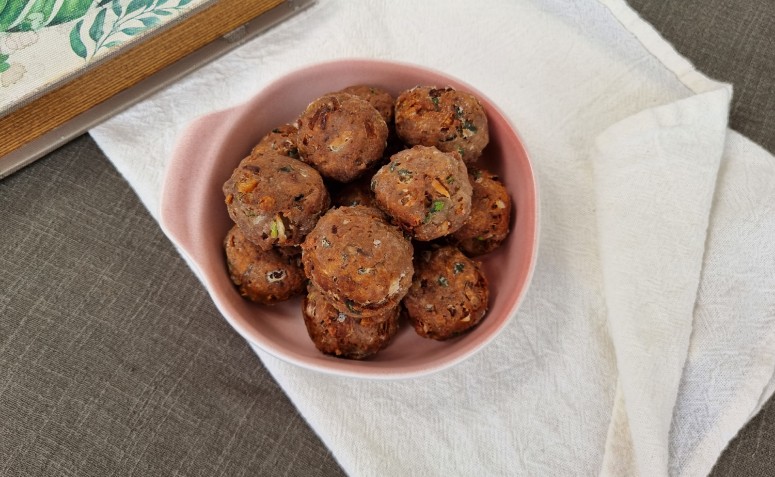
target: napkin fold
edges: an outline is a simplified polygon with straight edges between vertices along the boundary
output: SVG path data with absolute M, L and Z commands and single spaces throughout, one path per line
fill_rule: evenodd
M 682 371 L 687 354 L 711 205 L 724 144 L 731 90 L 723 88 L 640 112 L 608 128 L 596 140 L 593 164 L 599 244 L 609 331 L 614 345 L 618 371 L 617 386 L 604 463 L 604 475 L 653 475 L 659 469 L 666 476 L 668 467 L 668 437 Z M 632 443 L 619 452 L 620 442 Z
M 323 375 L 288 364 L 256 349 L 261 360 L 349 475 L 705 475 L 728 442 L 771 395 L 775 386 L 775 240 L 775 158 L 726 126 L 730 89 L 701 75 L 622 1 L 501 0 L 486 3 L 429 1 L 356 2 L 321 0 L 309 9 L 91 131 L 93 137 L 157 218 L 163 168 L 180 131 L 197 116 L 241 102 L 283 73 L 320 60 L 347 57 L 374 57 L 415 63 L 443 71 L 474 85 L 500 107 L 521 133 L 533 161 L 541 193 L 541 241 L 533 281 L 518 314 L 490 345 L 463 363 L 428 377 L 391 382 L 376 382 Z

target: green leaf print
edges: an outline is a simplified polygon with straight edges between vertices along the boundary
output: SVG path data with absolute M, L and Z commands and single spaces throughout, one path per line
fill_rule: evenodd
M 156 25 L 159 23 L 159 19 L 155 17 L 146 17 L 142 18 L 138 19 L 143 23 L 144 26 L 149 27 Z
M 86 48 L 80 37 L 80 29 L 83 23 L 83 18 L 77 22 L 73 28 L 70 33 L 70 42 L 72 51 L 82 58 L 86 59 L 87 53 Z
M 130 28 L 125 28 L 121 30 L 121 32 L 127 35 L 132 36 L 143 32 L 147 30 L 147 28 L 145 27 L 128 27 Z
M 127 15 L 138 10 L 145 8 L 149 6 L 149 0 L 132 0 L 128 5 L 126 9 L 126 13 Z
M 122 11 L 122 9 L 121 4 L 119 0 L 113 0 L 112 4 L 111 5 L 113 12 L 117 17 L 121 17 Z
M 0 9 L 0 32 L 9 31 L 9 27 L 16 21 L 26 4 L 25 2 L 16 0 L 11 0 L 4 3 L 2 9 Z
M 0 54 L 0 73 L 1 73 L 9 69 L 10 65 L 7 61 L 9 57 L 9 55 L 4 54 Z
M 89 30 L 89 34 L 90 38 L 96 42 L 103 36 L 104 32 L 103 26 L 106 13 L 106 9 L 101 9 L 96 16 L 92 25 Z
M 51 20 L 47 24 L 47 26 L 64 23 L 83 17 L 86 13 L 92 3 L 92 0 L 65 0 L 59 10 Z

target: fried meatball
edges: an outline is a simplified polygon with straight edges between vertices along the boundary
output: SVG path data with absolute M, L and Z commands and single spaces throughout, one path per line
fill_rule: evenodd
M 322 217 L 302 245 L 302 259 L 305 271 L 308 277 L 338 310 L 356 317 L 368 317 L 377 315 L 397 305 L 406 293 L 411 283 L 413 272 L 413 249 L 410 241 L 395 227 L 382 220 L 372 208 L 363 206 L 332 208 Z
M 460 228 L 470 215 L 472 189 L 468 179 L 466 166 L 455 152 L 449 153 L 442 152 L 434 147 L 416 146 L 411 149 L 402 151 L 392 156 L 391 162 L 381 168 L 374 176 L 371 183 L 378 205 L 403 228 L 413 235 L 416 240 L 427 241 L 452 233 Z
M 256 156 L 250 156 L 241 162 L 223 186 L 225 200 L 230 217 L 240 227 L 247 238 L 264 250 L 270 249 L 273 245 L 288 246 L 300 244 L 306 235 L 314 226 L 320 216 L 330 206 L 330 198 L 319 173 L 307 164 L 283 155 L 267 153 Z
M 478 159 L 489 140 L 488 122 L 484 109 L 476 97 L 468 93 L 450 88 L 438 88 L 430 86 L 419 86 L 403 92 L 397 97 L 395 108 L 395 128 L 398 135 L 406 144 L 432 146 L 446 152 L 457 152 L 468 165 Z
M 376 201 L 374 194 L 370 188 L 370 177 L 365 177 L 349 183 L 340 188 L 332 197 L 332 203 L 336 206 L 346 206 L 363 205 L 367 206 L 378 207 Z
M 489 294 L 486 280 L 477 263 L 467 257 L 454 246 L 446 246 L 433 250 L 426 250 L 416 261 L 416 271 L 411 288 L 403 301 L 408 317 L 419 335 L 437 340 L 445 340 L 459 335 L 473 328 L 483 319 L 487 310 Z
M 512 203 L 506 188 L 497 176 L 485 170 L 478 170 L 469 171 L 469 177 L 472 187 L 472 205 L 470 217 L 461 228 L 452 235 L 452 242 L 457 244 L 462 251 L 471 256 L 480 255 L 490 252 L 498 247 L 508 235 L 509 231 Z
M 296 143 L 298 132 L 297 126 L 290 124 L 285 124 L 274 129 L 265 135 L 252 149 L 250 155 L 253 156 L 269 153 L 275 153 L 297 159 L 299 158 L 298 149 Z
M 356 96 L 344 93 L 332 93 L 313 101 L 300 116 L 297 142 L 301 159 L 315 167 L 323 176 L 341 182 L 352 181 L 381 159 L 385 148 L 388 134 L 388 127 L 379 112 L 366 101 Z
M 373 355 L 387 346 L 398 330 L 399 322 L 400 306 L 396 306 L 370 318 L 358 318 L 336 309 L 314 285 L 309 285 L 307 294 L 303 302 L 303 317 L 309 335 L 318 350 L 324 353 L 343 358 L 354 359 L 363 359 Z
M 381 115 L 389 127 L 393 124 L 395 100 L 389 92 L 379 87 L 368 85 L 355 85 L 342 89 L 341 92 L 357 96 L 369 102 Z
M 286 300 L 295 295 L 303 292 L 306 279 L 300 261 L 296 258 L 284 256 L 273 249 L 264 251 L 245 238 L 239 227 L 235 225 L 230 229 L 224 240 L 224 246 L 229 274 L 232 281 L 237 287 L 241 295 L 252 301 L 264 304 L 272 304 Z

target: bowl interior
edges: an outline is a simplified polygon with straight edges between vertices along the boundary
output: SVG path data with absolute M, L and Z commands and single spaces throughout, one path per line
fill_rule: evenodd
M 529 159 L 517 134 L 496 106 L 474 88 L 441 73 L 411 65 L 373 60 L 346 60 L 320 64 L 299 70 L 278 79 L 242 105 L 203 117 L 192 123 L 179 140 L 165 178 L 161 210 L 161 226 L 192 263 L 220 311 L 234 328 L 251 343 L 282 359 L 308 368 L 335 374 L 376 378 L 411 377 L 442 369 L 466 358 L 490 341 L 514 314 L 532 276 L 537 244 L 537 202 L 535 182 Z M 318 352 L 308 336 L 301 315 L 301 299 L 297 298 L 275 306 L 256 305 L 242 298 L 231 283 L 226 269 L 222 241 L 232 224 L 226 211 L 221 188 L 237 164 L 260 138 L 274 127 L 294 120 L 312 100 L 321 95 L 354 84 L 369 84 L 382 87 L 394 94 L 420 84 L 455 87 L 476 94 L 487 111 L 491 139 L 479 164 L 500 175 L 514 202 L 510 237 L 497 251 L 480 258 L 490 285 L 490 310 L 481 324 L 468 334 L 449 341 L 439 342 L 418 337 L 408 323 L 402 325 L 393 342 L 372 359 L 361 361 L 338 359 Z

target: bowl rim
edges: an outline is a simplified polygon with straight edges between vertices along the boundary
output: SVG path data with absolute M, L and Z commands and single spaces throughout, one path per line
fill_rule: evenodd
M 532 159 L 518 130 L 507 116 L 489 97 L 473 86 L 447 73 L 428 67 L 406 62 L 368 58 L 339 58 L 305 65 L 275 77 L 245 100 L 233 106 L 201 115 L 188 123 L 177 136 L 172 155 L 164 171 L 158 214 L 161 229 L 170 240 L 204 286 L 221 315 L 238 334 L 243 337 L 254 350 L 261 350 L 282 361 L 327 375 L 378 380 L 392 380 L 419 377 L 435 373 L 454 366 L 468 359 L 492 342 L 515 316 L 531 284 L 535 269 L 539 245 L 540 221 L 540 196 Z M 181 184 L 181 175 L 184 155 L 190 138 L 195 137 L 201 140 L 202 134 L 213 134 L 217 131 L 223 131 L 227 134 L 249 113 L 252 104 L 259 101 L 291 78 L 354 65 L 362 67 L 398 68 L 445 79 L 459 88 L 465 89 L 487 103 L 488 114 L 498 115 L 514 135 L 524 157 L 527 174 L 523 184 L 529 184 L 533 191 L 530 195 L 533 209 L 530 240 L 531 250 L 523 285 L 506 311 L 507 315 L 491 332 L 449 357 L 422 364 L 403 366 L 399 369 L 381 368 L 371 368 L 356 365 L 361 361 L 346 360 L 328 361 L 309 361 L 290 353 L 230 316 L 225 304 L 214 290 L 214 285 L 200 267 L 196 257 L 195 247 L 185 233 L 190 225 L 183 214 L 174 214 L 170 203 Z M 203 123 L 219 119 L 217 128 L 203 128 Z M 199 178 L 204 187 L 206 173 Z M 215 150 L 216 145 L 210 145 L 210 149 Z

